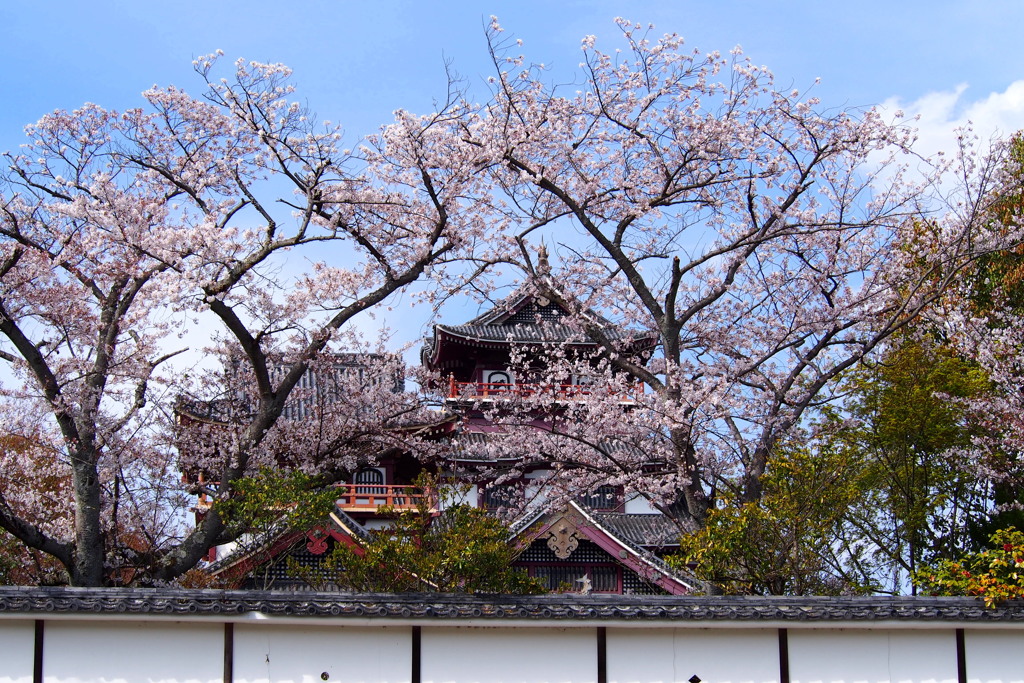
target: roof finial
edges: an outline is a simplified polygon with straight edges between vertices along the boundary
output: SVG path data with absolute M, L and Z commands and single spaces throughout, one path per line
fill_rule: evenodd
M 538 249 L 536 272 L 539 275 L 546 275 L 550 272 L 550 268 L 547 249 L 545 244 L 541 243 Z

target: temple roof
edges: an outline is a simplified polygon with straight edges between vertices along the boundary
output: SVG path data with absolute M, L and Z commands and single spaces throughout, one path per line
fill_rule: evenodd
M 593 345 L 593 341 L 587 338 L 577 329 L 569 325 L 544 321 L 539 323 L 495 324 L 491 325 L 474 324 L 452 325 L 439 324 L 434 327 L 452 336 L 479 341 L 526 343 L 558 343 L 569 342 L 584 345 Z M 627 334 L 617 328 L 608 328 L 609 337 L 617 340 L 629 338 Z
M 486 430 L 480 429 L 478 425 L 473 425 L 453 433 L 450 440 L 451 450 L 451 457 L 457 460 L 488 462 L 495 462 L 495 458 L 491 452 L 489 446 L 496 443 L 500 443 L 502 439 L 512 439 L 512 446 L 521 448 L 521 440 L 517 438 L 515 430 L 504 432 L 499 429 Z M 630 444 L 608 440 L 604 440 L 598 444 L 605 453 L 629 455 L 631 458 L 644 460 L 645 452 Z M 501 459 L 516 460 L 521 459 L 521 454 L 510 454 Z M 657 462 L 647 458 L 646 462 Z
M 680 533 L 678 527 L 669 519 L 661 514 L 608 513 L 595 511 L 590 514 L 605 528 L 614 533 L 616 537 L 639 546 L 650 547 L 659 547 L 678 546 Z
M 635 524 L 628 535 L 620 534 L 615 523 L 609 523 L 607 519 L 626 515 L 599 514 L 571 500 L 563 509 L 549 511 L 541 511 L 525 516 L 513 524 L 511 529 L 514 536 L 523 541 L 532 542 L 549 534 L 551 528 L 567 519 L 574 532 L 601 547 L 614 562 L 621 564 L 645 577 L 648 582 L 674 595 L 709 592 L 709 587 L 700 580 L 686 572 L 675 569 L 647 549 L 643 541 L 637 542 L 630 535 L 639 536 L 640 526 Z
M 215 576 L 235 573 L 241 575 L 249 571 L 255 565 L 254 558 L 264 561 L 271 560 L 305 537 L 308 530 L 297 530 L 290 527 L 283 518 L 246 543 L 238 546 L 227 555 L 206 567 L 206 571 Z M 365 528 L 353 519 L 339 506 L 335 505 L 331 512 L 323 522 L 323 529 L 335 537 L 348 536 L 364 542 L 372 537 Z
M 522 286 L 494 305 L 491 309 L 464 323 L 456 325 L 435 324 L 432 339 L 427 339 L 421 354 L 424 365 L 435 367 L 440 359 L 441 347 L 446 343 L 459 345 L 558 344 L 567 344 L 584 347 L 597 345 L 579 326 L 571 323 L 571 314 L 566 308 L 538 293 L 536 286 Z M 584 318 L 600 326 L 611 341 L 625 342 L 640 350 L 650 349 L 657 340 L 654 335 L 632 331 L 621 328 L 594 311 L 588 309 L 579 314 Z
M 496 439 L 506 438 L 510 435 L 491 432 L 467 431 L 458 432 L 450 441 L 452 458 L 459 460 L 490 462 L 496 462 L 488 451 L 487 446 Z M 505 459 L 512 460 L 518 460 L 519 456 L 509 456 Z

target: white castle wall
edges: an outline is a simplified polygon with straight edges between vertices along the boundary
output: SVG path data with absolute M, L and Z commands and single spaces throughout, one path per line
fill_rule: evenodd
M 33 618 L 0 613 L 0 683 L 210 683 L 224 681 L 225 671 L 237 683 L 316 683 L 322 681 L 381 683 L 544 683 L 682 683 L 699 678 L 700 683 L 1024 683 L 1024 622 L 972 628 L 970 624 L 902 623 L 893 628 L 869 623 L 843 625 L 787 623 L 725 623 L 617 622 L 568 626 L 565 621 L 534 619 L 465 623 L 344 617 L 288 618 L 253 613 L 228 617 L 205 615 L 185 620 L 178 617 L 79 613 L 34 614 Z M 957 630 L 962 629 L 964 678 L 959 671 Z

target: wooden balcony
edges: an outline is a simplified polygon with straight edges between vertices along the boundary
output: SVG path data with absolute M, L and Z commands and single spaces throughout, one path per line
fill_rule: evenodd
M 556 400 L 569 401 L 580 400 L 591 395 L 593 391 L 591 386 L 578 384 L 528 383 L 517 383 L 459 382 L 450 377 L 449 382 L 448 399 L 478 400 L 497 400 L 513 398 L 527 398 L 537 396 L 553 396 Z M 620 402 L 634 403 L 644 392 L 644 384 L 637 382 L 627 395 L 620 397 Z
M 378 508 L 388 506 L 397 511 L 416 511 L 421 500 L 425 498 L 429 501 L 428 509 L 432 512 L 436 512 L 436 497 L 432 491 L 425 491 L 417 486 L 361 484 L 341 484 L 336 487 L 339 493 L 336 503 L 345 512 L 377 512 Z

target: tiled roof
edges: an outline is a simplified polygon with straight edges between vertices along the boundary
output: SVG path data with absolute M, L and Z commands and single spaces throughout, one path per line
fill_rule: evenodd
M 307 369 L 286 402 L 282 417 L 289 420 L 305 419 L 318 404 L 336 402 L 339 392 L 346 389 L 347 382 L 354 382 L 363 387 L 389 387 L 393 393 L 402 393 L 405 388 L 404 374 L 397 364 L 391 366 L 384 363 L 386 356 L 382 354 L 338 353 L 324 356 L 322 367 Z M 184 395 L 178 397 L 175 407 L 176 414 L 201 422 L 217 422 L 227 424 L 235 424 L 252 419 L 256 413 L 257 403 L 255 397 L 247 397 L 243 394 L 206 400 Z M 271 361 L 269 369 L 272 381 L 277 384 L 290 368 L 283 360 Z M 230 380 L 225 377 L 225 393 L 229 388 Z M 235 376 L 244 377 L 240 370 Z
M 337 504 L 330 515 L 330 522 L 332 527 L 339 532 L 356 536 L 363 541 L 367 541 L 372 538 L 372 534 L 364 527 L 350 516 Z
M 487 445 L 496 439 L 509 438 L 509 436 L 495 433 L 464 431 L 456 434 L 450 441 L 452 457 L 457 460 L 488 462 L 496 462 L 495 458 L 487 451 Z M 510 460 L 518 459 L 519 455 L 507 457 Z
M 485 432 L 464 430 L 455 433 L 451 440 L 451 451 L 454 458 L 459 460 L 494 461 L 493 457 L 487 453 L 487 445 L 501 439 L 516 439 L 516 432 L 503 433 L 496 431 Z M 620 442 L 604 441 L 599 444 L 601 449 L 608 453 L 627 454 L 635 458 L 645 458 L 644 453 L 633 445 Z M 508 455 L 507 459 L 519 459 L 520 455 Z
M 224 571 L 241 561 L 271 547 L 275 542 L 294 530 L 282 519 L 246 543 L 238 546 L 227 555 L 212 563 L 206 568 L 213 575 Z M 330 529 L 348 535 L 353 535 L 363 540 L 368 540 L 372 535 L 360 524 L 353 519 L 336 504 L 329 516 L 324 520 L 324 524 Z
M 578 327 L 563 323 L 568 313 L 556 304 L 546 302 L 538 306 L 534 288 L 522 287 L 494 305 L 494 307 L 461 325 L 435 325 L 433 339 L 427 339 L 421 354 L 425 360 L 434 353 L 440 333 L 482 343 L 493 342 L 497 343 L 508 342 L 523 344 L 562 343 L 575 343 L 581 345 L 595 345 Z M 639 343 L 642 348 L 653 344 L 656 336 L 624 330 L 594 311 L 586 310 L 582 315 L 603 329 L 605 334 L 613 341 L 633 341 Z
M 559 306 L 552 307 L 548 305 L 537 307 L 536 303 L 537 297 L 536 291 L 538 288 L 525 285 L 519 287 L 508 295 L 495 303 L 492 308 L 482 313 L 466 323 L 468 325 L 488 325 L 499 324 L 513 317 L 519 312 L 529 307 L 535 312 L 548 319 L 564 317 L 565 311 Z M 592 311 L 588 311 L 589 315 L 600 322 L 610 324 L 607 320 Z M 551 285 L 546 280 L 544 284 Z
M 660 514 L 636 514 L 591 512 L 590 514 L 605 528 L 619 538 L 639 546 L 650 547 L 678 546 L 680 532 L 677 526 L 665 516 Z
M 619 535 L 614 528 L 605 524 L 603 519 L 597 513 L 570 501 L 569 505 L 574 508 L 591 522 L 597 526 L 624 548 L 633 553 L 642 563 L 647 565 L 679 584 L 686 586 L 690 592 L 709 593 L 709 586 L 688 572 L 671 567 L 667 562 L 646 548 L 644 543 L 635 541 L 627 535 Z M 660 517 L 665 522 L 672 523 L 659 515 L 651 515 L 651 517 Z
M 397 594 L 291 593 L 263 591 L 104 588 L 0 587 L 0 615 L 35 617 L 77 615 L 118 618 L 127 615 L 161 615 L 170 619 L 194 618 L 227 621 L 252 619 L 255 614 L 268 617 L 299 618 L 373 619 L 433 622 L 532 620 L 574 622 L 665 621 L 705 626 L 715 622 L 862 623 L 866 628 L 880 622 L 970 624 L 980 625 L 1005 623 L 1024 624 L 1024 601 L 1012 601 L 987 609 L 979 598 L 899 597 L 734 597 L 579 595 L 558 594 L 537 596 L 458 595 L 423 593 Z
M 533 343 L 557 343 L 572 339 L 577 340 L 581 343 L 590 343 L 580 333 L 567 325 L 556 323 L 526 324 L 521 323 L 512 325 L 449 325 L 437 324 L 436 329 L 452 335 L 478 341 Z
M 467 324 L 461 325 L 436 325 L 436 329 L 458 337 L 484 342 L 547 343 L 558 343 L 569 342 L 584 345 L 594 345 L 593 341 L 588 338 L 578 329 L 562 323 L 542 322 L 533 324 L 521 323 L 512 324 L 476 325 Z M 607 327 L 605 332 L 611 340 L 627 340 L 633 338 L 634 334 L 616 327 Z

